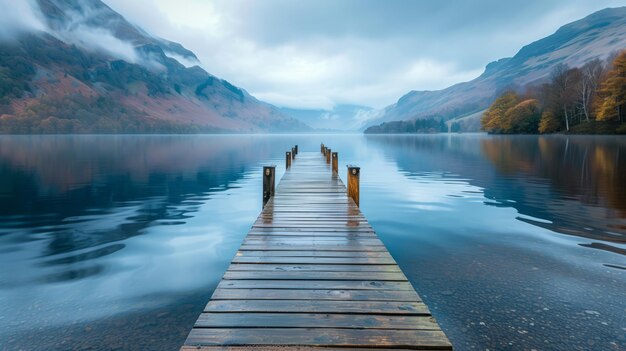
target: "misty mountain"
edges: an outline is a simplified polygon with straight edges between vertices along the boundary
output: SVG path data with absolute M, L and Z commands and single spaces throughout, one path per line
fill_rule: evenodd
M 194 53 L 177 43 L 153 36 L 133 24 L 99 0 L 38 0 L 33 3 L 28 21 L 16 19 L 15 23 L 3 23 L 3 31 L 12 35 L 8 39 L 3 34 L 0 49 L 0 132 L 22 133 L 95 132 L 262 132 L 301 131 L 311 129 L 303 123 L 282 113 L 278 108 L 258 100 L 243 89 L 210 74 L 200 67 L 198 59 Z
M 540 84 L 548 78 L 551 71 L 557 64 L 563 63 L 573 67 L 578 67 L 596 58 L 604 60 L 613 53 L 626 48 L 626 7 L 619 8 L 608 8 L 594 13 L 582 19 L 563 26 L 552 35 L 525 46 L 513 57 L 500 59 L 487 65 L 485 71 L 478 77 L 471 81 L 457 84 L 442 90 L 430 91 L 412 91 L 403 96 L 395 103 L 380 111 L 380 117 L 370 120 L 368 126 L 376 125 L 384 122 L 433 117 L 440 117 L 446 120 L 459 120 L 463 125 L 465 130 L 477 130 L 482 112 L 506 89 L 521 89 L 530 84 Z
M 347 131 L 352 131 L 361 129 L 366 121 L 367 121 L 375 110 L 371 107 L 356 105 L 335 105 L 332 110 L 322 109 L 306 109 L 280 108 L 281 112 L 288 116 L 292 117 L 318 130 Z

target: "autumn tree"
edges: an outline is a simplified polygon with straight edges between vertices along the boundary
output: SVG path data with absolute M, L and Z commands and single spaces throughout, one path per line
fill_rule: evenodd
M 606 74 L 606 76 L 600 87 L 600 100 L 597 106 L 597 120 L 602 121 L 616 120 L 622 123 L 625 119 L 626 109 L 626 50 L 620 53 L 613 61 L 610 69 Z
M 505 115 L 510 109 L 518 104 L 520 99 L 516 93 L 512 91 L 507 91 L 493 102 L 493 103 L 483 115 L 481 119 L 481 123 L 482 129 L 490 133 L 505 133 L 510 129 L 510 125 L 508 124 Z
M 599 59 L 595 59 L 582 66 L 580 70 L 582 75 L 580 84 L 579 85 L 579 95 L 580 107 L 587 122 L 591 120 L 592 107 L 596 99 L 605 70 L 605 65 Z
M 559 119 L 550 111 L 544 111 L 541 116 L 538 129 L 539 133 L 553 133 L 559 131 L 561 125 Z
M 526 99 L 509 109 L 505 114 L 505 124 L 507 127 L 506 133 L 521 133 L 530 134 L 537 133 L 541 113 L 538 101 L 534 99 Z

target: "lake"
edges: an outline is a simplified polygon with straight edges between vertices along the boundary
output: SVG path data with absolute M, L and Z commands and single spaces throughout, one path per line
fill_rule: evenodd
M 284 172 L 284 152 L 297 143 L 300 151 L 319 151 L 320 141 L 339 152 L 340 174 L 345 181 L 345 163 L 361 166 L 361 208 L 454 345 L 457 350 L 626 350 L 626 137 L 609 136 L 492 136 L 477 134 L 397 136 L 329 135 L 46 136 L 0 136 L 0 350 L 67 350 L 82 349 L 175 350 L 180 347 L 262 207 L 261 166 L 276 163 L 278 180 Z

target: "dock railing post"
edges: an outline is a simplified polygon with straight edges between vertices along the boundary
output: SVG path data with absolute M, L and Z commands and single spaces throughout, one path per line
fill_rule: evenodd
M 348 171 L 348 177 L 347 175 L 348 183 L 347 191 L 349 197 L 353 199 L 356 205 L 359 206 L 359 183 L 360 167 L 355 166 L 351 165 L 347 165 Z
M 297 156 L 298 152 L 298 145 L 295 145 L 295 153 Z
M 270 166 L 264 166 L 263 169 L 263 207 L 269 201 L 272 196 L 274 196 L 275 190 L 275 171 L 276 165 L 272 165 Z
M 295 147 L 292 147 L 291 152 L 292 160 L 295 160 L 296 156 Z
M 288 151 L 286 153 L 286 169 L 289 169 L 291 166 L 291 162 L 292 156 L 291 158 L 291 153 L 292 152 Z
M 327 149 L 326 158 L 326 163 L 329 164 L 331 163 L 331 149 Z
M 322 142 L 321 145 L 320 150 L 323 155 L 324 152 L 324 145 Z
M 337 175 L 338 173 L 338 152 L 332 152 L 332 173 L 333 175 Z

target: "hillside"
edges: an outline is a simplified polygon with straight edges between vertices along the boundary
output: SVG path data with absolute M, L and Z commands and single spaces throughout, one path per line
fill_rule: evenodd
M 459 119 L 471 115 L 480 119 L 481 112 L 487 108 L 501 92 L 507 89 L 521 89 L 528 84 L 538 84 L 545 80 L 556 65 L 563 63 L 571 67 L 577 67 L 595 58 L 604 59 L 619 50 L 626 48 L 626 7 L 603 9 L 582 19 L 563 26 L 552 35 L 525 46 L 514 57 L 501 59 L 487 65 L 485 71 L 478 77 L 471 81 L 457 84 L 442 90 L 432 91 L 412 91 L 401 97 L 396 103 L 385 108 L 381 113 L 381 117 L 370 121 L 369 126 L 377 125 L 384 122 L 432 117 L 441 117 L 445 120 Z M 476 127 L 478 123 L 464 119 L 461 123 Z
M 308 126 L 280 112 L 276 107 L 258 100 L 244 90 L 210 74 L 201 68 L 195 54 L 177 43 L 152 36 L 131 23 L 99 0 L 38 0 L 32 10 L 41 21 L 27 30 L 16 31 L 12 38 L 0 41 L 0 133 L 88 133 L 185 132 L 277 132 L 310 130 Z
M 374 111 L 371 107 L 356 105 L 337 105 L 330 109 L 305 109 L 283 108 L 280 109 L 284 114 L 299 120 L 314 128 L 319 131 L 353 131 L 362 128 L 369 115 Z

